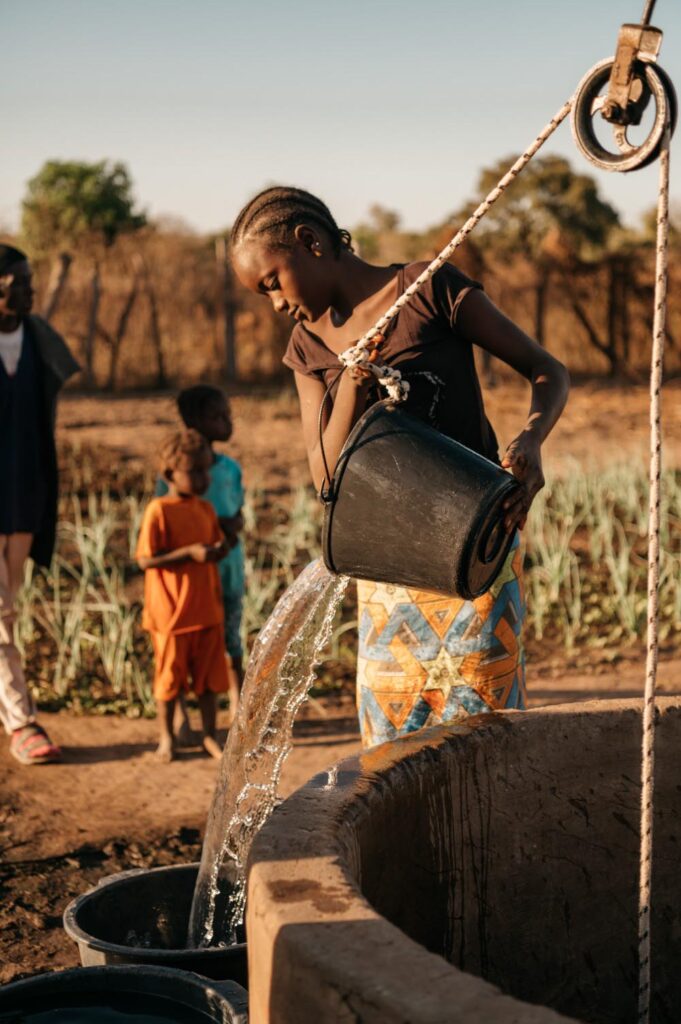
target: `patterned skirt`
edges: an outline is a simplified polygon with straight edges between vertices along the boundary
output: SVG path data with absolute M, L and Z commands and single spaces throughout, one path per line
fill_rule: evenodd
M 470 602 L 416 589 L 358 580 L 359 648 L 357 678 L 357 697 L 363 746 L 373 746 L 427 726 L 438 725 L 463 715 L 505 708 L 525 708 L 525 669 L 521 633 L 525 607 L 521 575 L 522 557 L 517 539 L 501 572 L 490 591 Z

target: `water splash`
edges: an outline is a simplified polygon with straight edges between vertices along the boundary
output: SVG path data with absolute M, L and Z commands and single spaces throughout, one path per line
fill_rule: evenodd
M 203 947 L 214 944 L 214 938 L 236 942 L 236 927 L 242 923 L 245 901 L 245 866 L 251 843 L 276 804 L 278 783 L 284 761 L 290 750 L 293 720 L 314 679 L 314 667 L 324 646 L 328 643 L 334 618 L 348 583 L 347 577 L 332 576 L 319 558 L 308 565 L 281 598 L 260 633 L 250 657 L 236 720 L 230 731 L 221 762 L 210 811 L 189 922 L 188 947 Z M 216 908 L 220 880 L 227 877 L 231 891 L 221 921 Z

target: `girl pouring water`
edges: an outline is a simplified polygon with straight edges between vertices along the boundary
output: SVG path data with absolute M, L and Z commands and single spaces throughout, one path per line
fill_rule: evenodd
M 374 376 L 359 368 L 343 369 L 339 355 L 356 343 L 426 267 L 425 263 L 381 267 L 367 263 L 353 252 L 349 233 L 339 228 L 325 203 L 301 189 L 274 186 L 257 195 L 240 213 L 233 227 L 231 242 L 235 271 L 244 286 L 269 298 L 275 310 L 290 315 L 296 323 L 283 360 L 294 372 L 309 463 L 315 486 L 320 490 L 325 478 L 324 455 L 332 473 L 350 431 L 368 406 L 379 398 Z M 517 539 L 499 576 L 489 591 L 471 602 L 421 590 L 359 580 L 359 644 L 357 694 L 362 741 L 366 747 L 466 713 L 524 707 L 525 685 L 521 630 L 524 613 L 520 551 Z M 505 362 L 531 383 L 531 399 L 527 419 L 500 462 L 521 483 L 506 506 L 504 526 L 510 533 L 524 526 L 531 502 L 544 483 L 540 448 L 564 408 L 570 384 L 566 368 L 492 305 L 478 284 L 447 263 L 417 292 L 378 339 L 381 363 L 399 370 L 410 389 L 403 408 L 441 432 L 499 464 L 498 442 L 485 413 L 474 357 L 474 344 Z M 322 445 L 318 425 L 322 402 Z

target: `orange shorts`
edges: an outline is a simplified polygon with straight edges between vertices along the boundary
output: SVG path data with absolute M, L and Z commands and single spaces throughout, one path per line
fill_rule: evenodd
M 191 689 L 198 697 L 207 690 L 216 693 L 226 692 L 229 687 L 228 665 L 222 623 L 210 627 L 178 634 L 165 634 L 152 631 L 151 636 L 155 658 L 155 672 L 153 690 L 155 699 L 167 701 L 175 699 L 182 689 L 187 690 Z

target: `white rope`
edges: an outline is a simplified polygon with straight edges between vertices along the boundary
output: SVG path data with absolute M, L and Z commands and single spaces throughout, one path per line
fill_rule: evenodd
M 353 347 L 340 354 L 339 360 L 349 367 L 359 367 L 372 372 L 394 401 L 403 401 L 407 396 L 410 384 L 403 380 L 400 371 L 377 363 L 368 357 L 376 354 L 375 340 L 409 301 L 451 256 L 486 213 L 568 115 L 573 105 L 574 95 L 561 108 L 485 198 L 454 237 L 419 276 Z
M 642 730 L 641 809 L 638 940 L 639 962 L 639 989 L 638 1012 L 639 1024 L 648 1024 L 650 1017 L 651 934 L 650 928 L 651 878 L 653 838 L 654 751 L 655 731 L 655 697 L 658 657 L 661 474 L 661 423 L 660 402 L 665 334 L 667 280 L 669 165 L 669 127 L 668 125 L 660 156 L 660 176 L 657 218 L 655 297 L 650 387 L 650 479 L 648 543 L 648 592 L 647 651 Z

